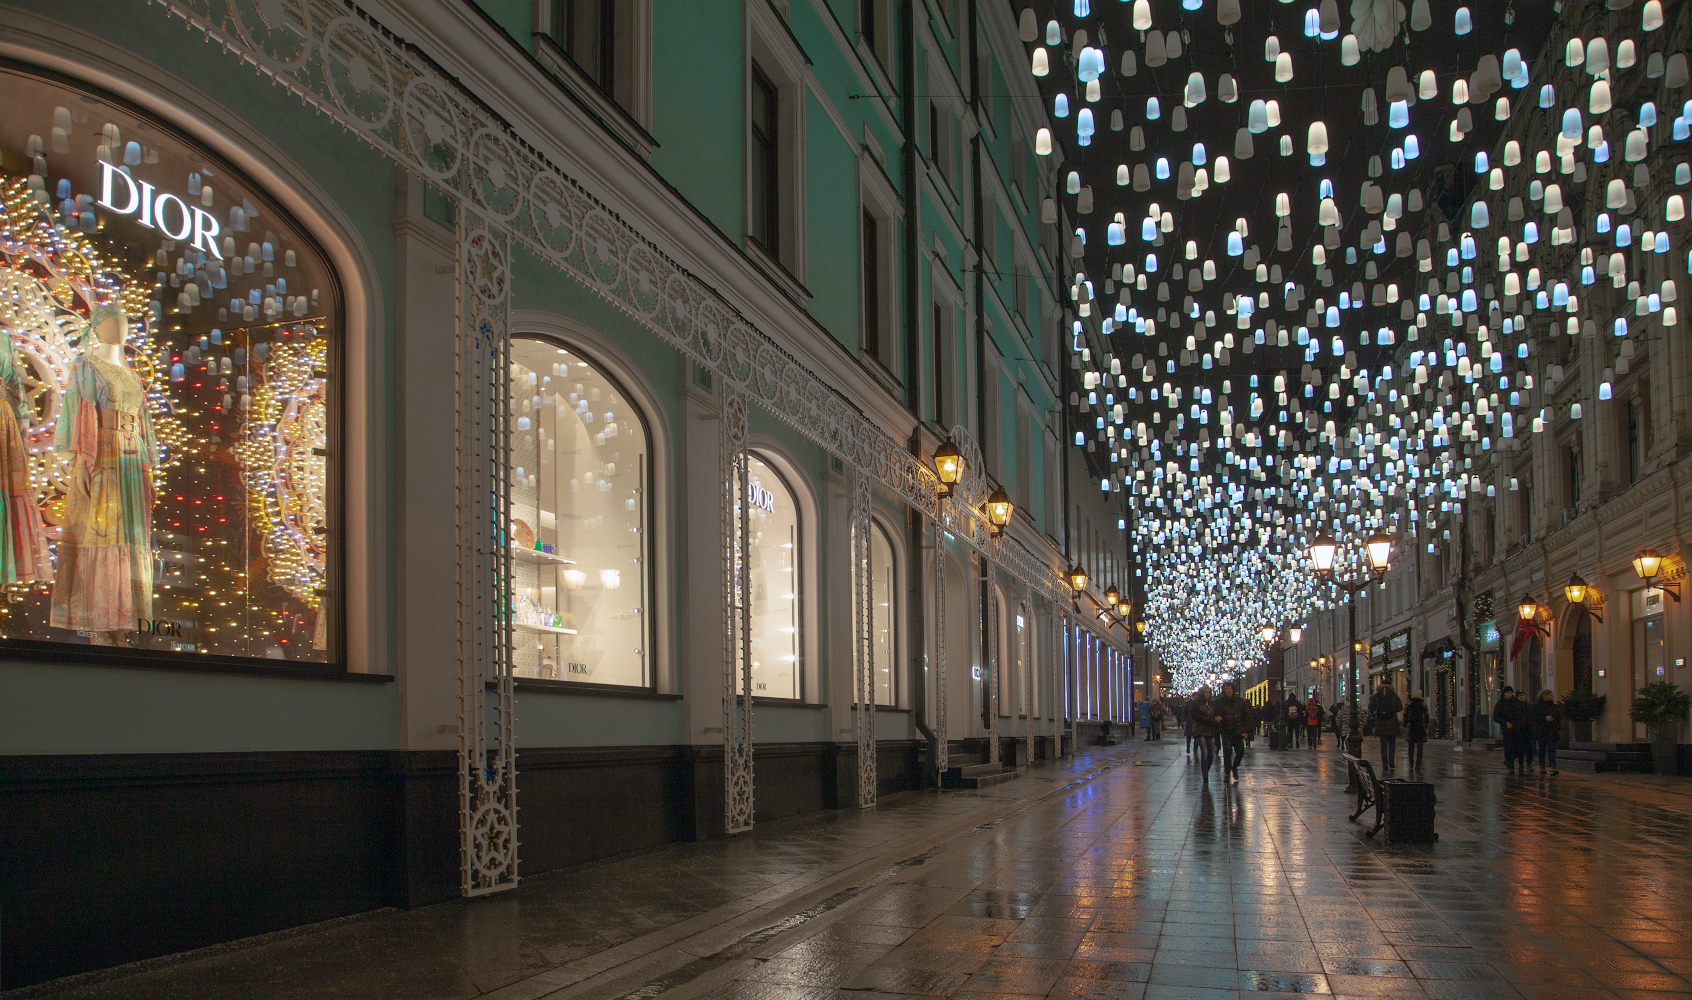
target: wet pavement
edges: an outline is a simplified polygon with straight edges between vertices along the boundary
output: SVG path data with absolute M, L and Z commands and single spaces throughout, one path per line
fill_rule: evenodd
M 1064 997 L 1191 1000 L 1302 992 L 1343 996 L 1558 1000 L 1692 996 L 1692 780 L 1640 776 L 1506 776 L 1499 752 L 1432 744 L 1425 773 L 1439 792 L 1438 844 L 1400 847 L 1366 839 L 1349 816 L 1342 763 L 1333 750 L 1248 751 L 1239 785 L 1203 784 L 1178 738 L 1093 751 L 984 792 L 906 793 L 879 806 L 769 824 L 732 841 L 677 845 L 527 881 L 515 894 L 361 917 L 115 976 L 27 993 L 65 998 L 447 998 L 639 1000 L 868 1000 L 891 997 Z

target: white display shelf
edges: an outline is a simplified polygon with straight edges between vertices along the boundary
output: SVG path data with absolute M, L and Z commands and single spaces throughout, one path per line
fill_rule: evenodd
M 575 560 L 570 560 L 556 553 L 548 553 L 543 551 L 512 546 L 512 552 L 517 559 L 537 563 L 559 565 L 576 565 Z
M 577 630 L 573 629 L 532 624 L 521 622 L 513 622 L 513 627 L 517 629 L 549 634 L 570 635 L 578 635 Z

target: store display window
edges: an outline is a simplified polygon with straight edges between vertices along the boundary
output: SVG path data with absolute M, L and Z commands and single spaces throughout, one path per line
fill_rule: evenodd
M 801 678 L 801 580 L 798 560 L 800 523 L 795 494 L 771 466 L 753 454 L 748 461 L 749 561 L 747 570 L 750 605 L 751 671 L 754 697 L 797 700 L 803 697 Z
M 870 538 L 872 666 L 875 689 L 875 704 L 894 708 L 897 704 L 896 671 L 896 613 L 893 547 L 887 534 L 879 523 L 871 522 Z
M 198 655 L 326 662 L 339 662 L 336 453 L 341 305 L 335 274 L 301 227 L 242 175 L 197 145 L 102 92 L 7 63 L 0 72 L 0 319 L 7 346 L 0 354 L 0 589 L 0 634 L 14 653 L 43 645 L 123 647 Z
M 514 673 L 515 677 L 616 686 L 651 686 L 648 557 L 648 431 L 639 411 L 600 366 L 575 350 L 542 338 L 517 337 L 512 341 L 511 546 Z

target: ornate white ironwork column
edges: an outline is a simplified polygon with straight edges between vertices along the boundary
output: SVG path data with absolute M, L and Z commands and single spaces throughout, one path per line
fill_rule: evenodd
M 466 204 L 460 204 L 457 273 L 458 332 L 455 356 L 455 423 L 456 577 L 458 620 L 461 889 L 468 896 L 514 888 L 518 880 L 518 857 L 509 581 L 510 544 L 507 539 L 509 499 L 509 246 L 507 236 Z
M 753 684 L 751 674 L 750 603 L 747 578 L 750 544 L 748 491 L 747 412 L 746 396 L 724 384 L 722 392 L 723 410 L 720 425 L 720 480 L 723 484 L 722 533 L 724 582 L 724 638 L 723 661 L 725 832 L 731 834 L 751 830 L 755 818 L 752 726 Z
M 871 557 L 871 499 L 870 478 L 867 470 L 857 466 L 853 479 L 853 501 L 851 542 L 853 566 L 855 690 L 855 725 L 857 740 L 858 780 L 858 803 L 860 807 L 870 807 L 876 804 L 877 786 L 876 706 L 874 647 L 873 563 Z
M 948 718 L 947 707 L 948 677 L 946 639 L 946 584 L 944 534 L 939 517 L 933 523 L 935 570 L 935 647 L 936 652 L 934 732 L 936 736 L 936 784 L 949 768 Z

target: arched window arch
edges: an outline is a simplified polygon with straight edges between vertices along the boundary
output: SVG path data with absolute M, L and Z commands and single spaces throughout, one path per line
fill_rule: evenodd
M 526 335 L 513 338 L 511 367 L 513 411 L 510 469 L 514 674 L 519 677 L 602 685 L 647 687 L 653 683 L 649 605 L 649 434 L 644 415 L 603 367 L 577 350 L 544 337 Z
M 880 522 L 872 519 L 870 532 L 871 662 L 876 705 L 896 708 L 898 701 L 898 664 L 899 610 L 895 551 L 891 538 Z
M 750 532 L 747 577 L 750 606 L 753 697 L 799 700 L 803 698 L 803 611 L 802 536 L 798 496 L 774 466 L 755 453 L 749 456 L 747 496 Z

